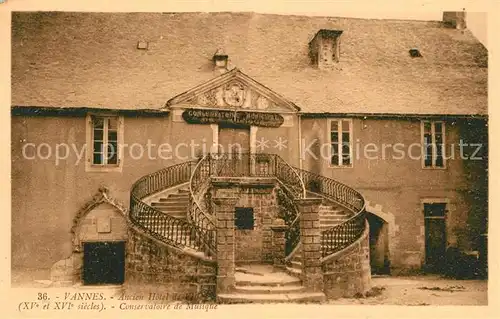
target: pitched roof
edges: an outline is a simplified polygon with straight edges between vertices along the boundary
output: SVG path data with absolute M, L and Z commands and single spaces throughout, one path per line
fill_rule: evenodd
M 125 109 L 148 109 L 161 108 L 168 99 L 210 80 L 216 76 L 212 70 L 212 56 L 219 47 L 229 56 L 230 67 L 236 67 L 255 80 L 296 105 L 305 113 L 454 114 L 487 114 L 487 51 L 469 31 L 445 28 L 441 22 L 294 16 L 241 13 L 107 13 L 24 12 L 12 14 L 12 105 L 68 107 L 95 107 Z M 340 61 L 334 70 L 318 70 L 311 65 L 308 54 L 308 44 L 320 29 L 342 30 L 340 53 Z M 137 50 L 137 41 L 149 41 L 148 50 Z M 408 52 L 417 47 L 423 57 L 413 59 Z

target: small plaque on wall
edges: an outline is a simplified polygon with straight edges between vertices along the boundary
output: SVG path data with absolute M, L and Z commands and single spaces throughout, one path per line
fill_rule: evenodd
M 98 218 L 97 221 L 97 232 L 100 233 L 107 233 L 111 232 L 111 221 L 109 217 L 104 217 L 106 218 Z

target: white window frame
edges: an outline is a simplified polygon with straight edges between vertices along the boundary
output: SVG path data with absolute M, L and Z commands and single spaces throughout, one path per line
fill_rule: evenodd
M 328 119 L 328 123 L 327 138 L 329 144 L 328 151 L 329 156 L 328 163 L 329 168 L 353 168 L 354 164 L 353 140 L 353 120 L 348 118 L 331 118 L 333 119 Z M 346 121 L 349 122 L 349 139 L 350 153 L 349 155 L 351 160 L 349 165 L 342 165 L 342 146 L 343 140 L 338 146 L 339 161 L 340 165 L 333 165 L 331 162 L 332 155 L 331 146 L 332 142 L 331 137 L 331 132 L 332 124 L 335 120 L 338 124 L 337 126 L 338 130 L 339 138 L 342 138 L 342 121 Z
M 121 172 L 123 165 L 123 156 L 124 134 L 124 117 L 116 114 L 94 113 L 88 113 L 86 117 L 86 155 L 85 166 L 86 172 Z M 94 128 L 93 130 L 92 116 L 104 118 L 108 118 L 112 117 L 117 119 L 117 142 L 118 146 L 117 153 L 117 164 L 93 164 L 93 146 L 94 148 L 93 134 Z M 104 134 L 104 140 L 103 145 L 106 145 L 107 138 L 107 134 Z
M 421 164 L 423 169 L 447 169 L 446 152 L 446 126 L 444 121 L 440 120 L 421 120 L 421 142 L 422 148 Z M 424 123 L 431 123 L 431 140 L 432 138 L 431 144 L 433 148 L 432 157 L 432 162 L 431 166 L 426 166 L 425 163 L 426 148 L 425 147 L 425 140 L 424 138 L 425 134 Z M 437 156 L 436 152 L 437 148 L 435 138 L 435 124 L 439 122 L 442 126 L 442 145 L 441 150 L 443 161 L 443 166 L 436 166 L 436 160 Z

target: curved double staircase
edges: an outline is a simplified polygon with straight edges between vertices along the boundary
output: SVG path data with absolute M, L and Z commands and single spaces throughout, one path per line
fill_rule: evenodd
M 300 213 L 296 204 L 296 199 L 313 198 L 321 198 L 320 214 L 321 242 L 321 250 L 322 260 L 347 248 L 361 238 L 365 232 L 365 203 L 362 195 L 355 190 L 335 180 L 304 170 L 293 167 L 276 154 L 208 154 L 199 160 L 186 162 L 167 167 L 139 179 L 132 187 L 131 192 L 129 217 L 133 225 L 152 237 L 166 245 L 172 246 L 201 257 L 216 260 L 216 227 L 214 214 L 211 210 L 210 199 L 211 179 L 215 177 L 259 177 L 274 178 L 279 185 L 277 193 L 280 215 L 287 227 L 285 234 L 285 251 L 288 274 L 300 277 L 302 268 L 301 259 Z M 265 291 L 270 291 L 268 286 Z

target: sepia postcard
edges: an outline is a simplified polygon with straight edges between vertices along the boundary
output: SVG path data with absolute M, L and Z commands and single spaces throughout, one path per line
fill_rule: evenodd
M 488 27 L 495 18 L 490 12 L 497 2 L 408 1 L 406 5 L 387 2 L 200 2 L 166 3 L 109 1 L 109 8 L 98 2 L 28 4 L 13 0 L 0 3 L 9 64 L 5 71 L 7 97 L 4 117 L 6 155 L 6 211 L 4 215 L 5 250 L 4 307 L 10 317 L 187 317 L 341 318 L 348 317 L 493 317 L 495 270 L 492 224 L 492 117 L 494 106 L 491 102 L 493 37 L 488 37 Z

